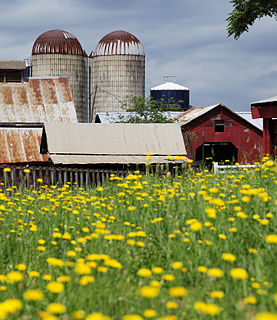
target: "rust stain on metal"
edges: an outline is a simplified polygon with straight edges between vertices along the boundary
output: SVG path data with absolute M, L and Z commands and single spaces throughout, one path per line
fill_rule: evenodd
M 137 37 L 130 33 L 122 30 L 117 30 L 106 35 L 100 40 L 97 46 L 95 51 L 90 54 L 90 57 L 101 55 L 122 55 L 129 54 L 140 55 L 144 55 L 144 51 L 141 43 Z
M 48 161 L 47 155 L 40 155 L 40 145 L 42 132 L 42 128 L 5 128 L 1 127 L 0 130 L 0 142 L 1 148 L 0 159 L 0 163 L 7 163 L 30 162 L 35 162 Z
M 45 81 L 41 83 L 41 87 L 43 94 L 43 95 L 45 99 L 50 104 L 57 104 L 58 102 L 57 96 L 56 93 L 56 87 L 54 83 L 53 79 L 46 79 Z
M 61 103 L 65 103 L 70 102 L 72 101 L 72 97 L 70 87 L 68 81 L 68 79 L 64 78 L 58 78 L 56 84 L 58 94 L 61 100 Z
M 2 86 L 4 87 L 0 88 L 0 103 L 3 104 L 1 103 L 8 105 L 9 105 L 13 104 L 12 93 L 11 89 L 10 87 Z
M 40 82 L 38 81 L 33 80 L 29 80 L 30 96 L 32 106 L 33 105 L 41 105 L 42 103 L 42 95 L 40 87 Z
M 64 122 L 77 122 L 76 112 L 72 98 L 68 78 L 53 78 L 51 79 L 30 79 L 29 82 L 23 83 L 0 83 L 0 122 L 45 122 L 49 121 Z
M 86 54 L 77 38 L 70 33 L 65 31 L 56 29 L 57 30 L 51 30 L 44 33 L 39 36 L 36 40 L 33 46 L 32 51 L 32 55 L 41 54 L 65 54 L 82 55 L 86 56 Z

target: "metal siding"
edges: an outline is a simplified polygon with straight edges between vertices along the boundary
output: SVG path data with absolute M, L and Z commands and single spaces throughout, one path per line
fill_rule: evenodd
M 0 159 L 0 163 L 8 163 L 27 162 L 31 162 L 48 161 L 48 155 L 40 155 L 40 144 L 41 140 L 42 128 L 12 128 L 2 127 L 0 130 L 0 142 L 1 148 Z
M 21 84 L 1 83 L 0 86 L 0 122 L 40 122 L 53 121 L 62 122 L 64 121 L 77 122 L 77 118 L 69 87 L 68 79 L 30 79 L 29 82 Z

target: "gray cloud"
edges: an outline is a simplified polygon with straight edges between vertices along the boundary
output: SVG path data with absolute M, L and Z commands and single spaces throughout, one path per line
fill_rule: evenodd
M 66 30 L 74 34 L 79 40 L 86 51 L 90 53 L 104 35 L 114 30 L 121 29 L 131 32 L 140 39 L 144 47 L 146 55 L 146 95 L 151 87 L 160 84 L 164 75 L 176 75 L 178 83 L 191 88 L 191 104 L 198 106 L 212 104 L 220 102 L 234 110 L 249 110 L 250 102 L 272 96 L 277 95 L 277 65 L 276 56 L 275 31 L 277 25 L 275 20 L 267 18 L 257 21 L 248 33 L 242 35 L 241 39 L 236 41 L 231 38 L 227 38 L 226 25 L 226 19 L 228 14 L 232 9 L 228 0 L 175 0 L 171 2 L 163 0 L 143 0 L 137 1 L 115 0 L 50 0 L 46 1 L 20 0 L 0 1 L 0 59 L 21 59 L 30 56 L 33 43 L 40 34 L 48 30 L 57 28 Z

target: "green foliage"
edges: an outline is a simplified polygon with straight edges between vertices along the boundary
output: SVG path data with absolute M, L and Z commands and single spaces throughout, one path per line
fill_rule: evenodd
M 277 0 L 232 0 L 230 1 L 233 5 L 233 11 L 229 15 L 227 19 L 228 23 L 227 29 L 228 31 L 228 36 L 234 36 L 235 39 L 238 39 L 243 32 L 248 32 L 248 27 L 254 24 L 256 19 L 259 19 L 265 16 L 273 17 L 273 16 L 277 17 Z
M 143 320 L 145 310 L 153 309 L 156 313 L 155 320 L 213 319 L 221 320 L 232 319 L 246 320 L 276 319 L 277 267 L 277 206 L 277 164 L 269 160 L 252 171 L 239 170 L 218 174 L 206 171 L 196 172 L 188 168 L 182 175 L 142 175 L 137 171 L 124 178 L 113 176 L 101 187 L 84 189 L 68 185 L 61 187 L 42 185 L 37 189 L 0 188 L 0 319 L 60 319 Z M 52 303 L 61 303 L 66 309 L 63 315 L 44 313 Z M 31 300 L 26 294 L 30 290 L 39 290 L 43 295 L 40 300 L 36 293 Z M 174 296 L 170 292 L 176 288 L 186 289 L 187 294 Z M 48 289 L 51 282 L 57 289 L 62 282 L 64 288 L 59 292 Z M 141 295 L 141 288 L 147 289 L 149 296 Z M 80 317 L 73 316 L 76 311 L 84 315 Z M 263 312 L 271 312 L 267 317 L 262 317 Z M 89 315 L 98 312 L 108 316 L 98 315 Z M 230 273 L 237 270 L 237 278 Z M 172 301 L 176 307 L 172 309 Z
M 134 96 L 121 103 L 122 104 L 121 108 L 126 111 L 130 113 L 127 118 L 121 115 L 119 122 L 130 123 L 167 123 L 172 122 L 167 116 L 166 111 L 181 111 L 180 105 L 175 103 L 173 99 L 166 103 L 164 99 L 157 101 L 150 97 L 145 98 L 140 96 Z

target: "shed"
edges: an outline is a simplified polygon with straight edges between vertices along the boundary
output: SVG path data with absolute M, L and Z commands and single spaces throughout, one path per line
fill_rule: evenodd
M 76 124 L 70 123 L 46 123 L 43 130 L 41 146 L 41 151 L 43 154 L 47 153 L 54 164 L 61 164 L 65 165 L 80 164 L 143 164 L 148 161 L 152 163 L 157 163 L 180 162 L 180 156 L 185 158 L 186 152 L 185 147 L 181 132 L 180 125 L 171 123 L 161 124 L 88 124 L 80 123 Z M 151 153 L 150 159 L 145 158 Z
M 277 100 L 277 96 L 273 97 L 251 103 L 251 111 L 253 119 L 263 119 L 263 151 L 264 155 L 276 155 L 277 153 Z
M 181 125 L 182 131 L 189 157 L 193 157 L 196 161 L 211 158 L 215 161 L 218 162 L 227 160 L 240 163 L 260 161 L 262 156 L 262 130 L 247 120 L 220 103 L 211 106 L 199 107 L 194 107 L 188 110 L 174 120 Z
M 0 82 L 23 82 L 23 72 L 26 68 L 26 62 L 23 60 L 0 60 Z

